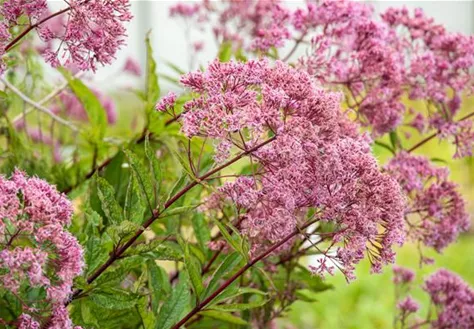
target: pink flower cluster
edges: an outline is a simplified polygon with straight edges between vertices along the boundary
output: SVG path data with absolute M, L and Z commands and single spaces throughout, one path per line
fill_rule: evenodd
M 215 36 L 220 42 L 229 41 L 236 42 L 238 46 L 241 46 L 247 49 L 266 53 L 273 47 L 282 47 L 285 41 L 291 37 L 291 34 L 288 26 L 291 18 L 290 11 L 282 6 L 280 0 L 256 0 L 234 1 L 224 1 L 217 3 L 204 0 L 202 3 L 196 3 L 192 5 L 181 3 L 174 5 L 170 10 L 170 16 L 179 16 L 189 19 L 194 18 L 196 23 L 202 28 L 206 23 L 212 25 L 212 29 Z
M 226 198 L 232 200 L 243 217 L 241 228 L 251 241 L 255 252 L 262 245 L 274 243 L 293 230 L 304 220 L 308 209 L 315 209 L 320 220 L 335 223 L 336 231 L 331 238 L 334 245 L 338 245 L 335 261 L 343 265 L 348 278 L 353 278 L 353 266 L 367 255 L 372 263 L 374 272 L 380 270 L 381 265 L 393 261 L 392 245 L 402 243 L 404 238 L 403 221 L 404 201 L 398 184 L 386 174 L 381 174 L 376 161 L 370 152 L 369 137 L 358 133 L 358 127 L 347 119 L 340 109 L 340 95 L 318 89 L 308 74 L 290 67 L 282 62 L 272 64 L 264 60 L 241 63 L 231 62 L 227 63 L 213 62 L 205 72 L 193 72 L 182 77 L 181 83 L 198 95 L 184 104 L 182 117 L 183 131 L 188 137 L 198 136 L 219 140 L 217 159 L 222 162 L 231 154 L 232 148 L 247 150 L 258 145 L 273 135 L 275 139 L 251 153 L 253 160 L 261 168 L 251 176 L 242 176 L 231 182 L 227 182 L 210 200 L 209 208 L 220 205 L 218 201 Z
M 203 1 L 200 6 L 193 4 L 194 10 L 186 12 L 191 16 L 207 12 L 206 19 L 200 20 L 200 26 L 211 25 L 219 41 L 232 41 L 234 46 L 266 53 L 272 48 L 281 48 L 292 39 L 297 43 L 311 43 L 311 49 L 297 61 L 298 68 L 308 71 L 322 86 L 344 91 L 346 105 L 357 111 L 357 118 L 361 124 L 372 128 L 374 136 L 382 135 L 411 122 L 406 122 L 407 112 L 404 103 L 404 97 L 425 102 L 428 110 L 414 114 L 417 129 L 438 131 L 439 137 L 452 141 L 457 147 L 455 157 L 471 156 L 474 145 L 474 128 L 471 121 L 457 119 L 463 94 L 472 92 L 474 84 L 472 69 L 474 65 L 474 37 L 449 32 L 418 9 L 412 13 L 406 9 L 390 9 L 377 18 L 371 6 L 358 1 L 344 0 L 308 1 L 306 5 L 293 11 L 284 7 L 280 1 L 267 1 L 249 0 L 245 1 L 222 1 L 218 3 Z
M 42 39 L 46 42 L 55 41 L 59 42 L 57 50 L 46 49 L 43 54 L 46 60 L 54 66 L 76 64 L 80 70 L 96 70 L 98 64 L 110 64 L 115 58 L 115 54 L 123 45 L 126 34 L 125 23 L 131 20 L 132 16 L 130 10 L 130 5 L 129 0 L 112 0 L 108 1 L 98 0 L 73 0 L 69 2 L 70 8 L 63 20 L 63 29 L 55 29 L 51 28 L 47 25 L 41 26 L 39 32 Z
M 0 267 L 3 273 L 0 277 L 1 286 L 15 295 L 23 307 L 23 313 L 18 320 L 20 328 L 39 328 L 39 316 L 47 312 L 52 315 L 51 322 L 51 328 L 69 328 L 73 327 L 64 305 L 70 296 L 73 279 L 81 273 L 83 266 L 83 251 L 76 238 L 65 229 L 70 222 L 72 211 L 71 203 L 52 186 L 39 178 L 29 178 L 23 173 L 17 169 L 10 180 L 0 176 Z M 30 287 L 38 288 L 42 286 L 45 290 L 45 296 L 30 304 L 27 299 L 23 299 L 25 290 Z
M 21 25 L 21 19 L 26 18 L 31 26 L 41 22 L 36 28 L 40 37 L 46 44 L 37 48 L 46 60 L 54 66 L 62 65 L 66 66 L 75 65 L 81 70 L 96 69 L 98 64 L 104 65 L 112 62 L 118 49 L 123 45 L 126 32 L 124 24 L 132 19 L 129 7 L 129 0 L 114 0 L 110 1 L 96 0 L 73 0 L 68 2 L 67 10 L 59 14 L 49 12 L 46 0 L 27 1 L 23 0 L 7 0 L 0 7 L 0 14 L 3 18 L 0 28 L 0 55 L 3 55 L 7 46 L 13 39 L 10 34 L 10 30 Z M 5 65 L 2 63 L 2 72 Z
M 437 307 L 438 318 L 431 323 L 433 329 L 469 329 L 474 327 L 474 290 L 470 287 L 458 276 L 446 270 L 441 269 L 425 281 L 424 290 L 430 295 L 432 303 Z
M 417 323 L 429 324 L 432 329 L 466 329 L 474 327 L 474 290 L 457 275 L 444 269 L 440 269 L 424 281 L 423 289 L 429 294 L 431 304 L 437 311 L 429 310 L 426 321 L 418 320 L 410 327 L 417 328 Z M 398 318 L 402 323 L 407 324 L 407 316 L 418 311 L 419 305 L 412 297 L 408 296 L 396 304 L 401 313 Z M 393 269 L 395 274 L 394 282 L 400 283 L 400 275 L 406 273 L 410 273 L 410 280 L 403 283 L 409 283 L 413 281 L 414 277 L 414 273 L 410 270 L 398 267 Z
M 456 240 L 460 232 L 466 231 L 469 227 L 470 223 L 463 198 L 457 190 L 457 185 L 448 180 L 449 171 L 445 168 L 435 167 L 426 157 L 411 155 L 403 151 L 389 161 L 385 168 L 399 183 L 408 197 L 408 204 L 405 212 L 407 233 L 409 237 L 426 245 L 432 247 L 439 252 L 449 244 Z

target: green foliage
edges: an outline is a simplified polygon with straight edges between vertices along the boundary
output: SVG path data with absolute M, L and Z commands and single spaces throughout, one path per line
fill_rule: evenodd
M 59 70 L 68 82 L 70 87 L 83 106 L 87 114 L 91 127 L 88 131 L 88 135 L 90 135 L 93 142 L 98 143 L 102 141 L 107 127 L 107 119 L 105 110 L 101 103 L 92 91 L 80 80 L 73 77 L 69 71 L 61 68 Z

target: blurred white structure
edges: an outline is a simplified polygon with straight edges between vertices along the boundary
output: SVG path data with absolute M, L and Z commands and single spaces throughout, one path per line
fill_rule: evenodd
M 120 51 L 114 64 L 100 69 L 96 80 L 101 82 L 108 81 L 105 88 L 112 87 L 117 83 L 123 84 L 141 83 L 138 79 L 134 82 L 125 77 L 117 79 L 117 74 L 122 68 L 127 57 L 133 57 L 144 67 L 146 56 L 144 42 L 145 34 L 151 30 L 152 43 L 158 66 L 158 71 L 164 73 L 173 73 L 164 63 L 170 61 L 185 70 L 189 68 L 189 54 L 186 52 L 187 48 L 184 21 L 177 19 L 170 19 L 168 8 L 179 1 L 156 0 L 140 1 L 131 0 L 134 18 L 129 25 L 127 46 Z M 391 6 L 406 6 L 410 8 L 422 7 L 428 15 L 434 17 L 438 22 L 443 24 L 450 30 L 470 34 L 474 33 L 474 1 L 390 1 L 380 0 L 378 1 L 369 1 L 378 12 L 382 11 Z M 197 31 L 192 31 L 193 39 L 204 41 L 205 46 L 199 57 L 198 62 L 205 63 L 215 57 L 217 50 L 211 33 L 203 35 Z M 285 3 L 292 7 L 304 5 L 305 0 L 290 0 Z M 53 7 L 60 8 L 64 6 L 63 1 L 51 1 Z M 200 0 L 188 1 L 186 2 L 195 2 Z M 115 77 L 111 82 L 110 77 Z

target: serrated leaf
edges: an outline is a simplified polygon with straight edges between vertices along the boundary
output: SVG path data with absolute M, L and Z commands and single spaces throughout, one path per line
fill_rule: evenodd
M 106 309 L 115 310 L 122 310 L 129 309 L 133 307 L 137 304 L 139 296 L 131 293 L 127 291 L 120 289 L 115 289 L 111 288 L 106 290 L 99 290 L 90 295 L 89 299 L 96 305 Z
M 249 324 L 245 320 L 238 317 L 232 315 L 228 313 L 214 310 L 205 310 L 198 313 L 201 315 L 209 317 L 226 322 L 239 325 L 245 325 Z
M 117 224 L 123 222 L 123 211 L 120 205 L 115 199 L 115 192 L 112 186 L 108 182 L 108 181 L 103 178 L 97 176 L 97 190 L 100 201 L 101 201 L 102 209 L 107 217 L 111 223 Z
M 128 159 L 131 168 L 137 180 L 139 186 L 142 192 L 146 199 L 150 211 L 152 212 L 155 207 L 154 197 L 153 193 L 153 189 L 152 178 L 149 171 L 135 154 L 129 150 L 123 150 Z
M 196 297 L 199 298 L 199 297 L 204 289 L 201 276 L 201 270 L 200 265 L 194 257 L 190 253 L 188 244 L 186 243 L 184 247 L 185 253 L 184 261 L 186 270 L 188 274 Z
M 157 317 L 158 319 L 156 329 L 169 329 L 177 322 L 181 319 L 182 314 L 186 312 L 189 305 L 190 294 L 188 287 L 187 280 L 182 276 L 179 281 L 178 285 L 173 289 L 170 297 L 163 304 Z
M 124 208 L 124 217 L 128 219 L 128 220 L 132 222 L 141 224 L 143 221 L 144 212 L 146 208 L 146 204 L 142 198 L 142 194 L 135 175 L 130 175 L 129 184 L 127 190 Z
M 148 287 L 151 292 L 152 296 L 152 308 L 154 313 L 157 314 L 162 296 L 168 294 L 171 290 L 171 286 L 169 282 L 169 278 L 165 271 L 161 267 L 156 264 L 155 260 L 147 260 L 148 280 Z
M 211 279 L 201 299 L 207 298 L 210 294 L 216 290 L 219 284 L 219 281 L 223 279 L 227 275 L 242 261 L 242 256 L 238 253 L 233 253 L 228 255 L 215 271 L 213 274 Z

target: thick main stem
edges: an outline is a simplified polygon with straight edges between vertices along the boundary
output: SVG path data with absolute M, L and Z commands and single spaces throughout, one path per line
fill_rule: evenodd
M 277 243 L 273 245 L 268 249 L 262 253 L 258 256 L 251 260 L 225 282 L 207 298 L 200 303 L 193 309 L 183 318 L 176 324 L 171 329 L 178 329 L 188 321 L 192 317 L 199 312 L 213 300 L 223 291 L 231 284 L 242 275 L 249 269 L 254 265 L 269 255 L 284 244 L 297 235 L 301 233 L 301 229 L 305 229 L 319 220 L 320 219 L 315 219 L 296 229 L 291 233 L 290 233 Z
M 135 242 L 149 226 L 151 226 L 156 219 L 167 209 L 190 190 L 194 187 L 199 184 L 200 181 L 204 180 L 241 159 L 249 154 L 254 152 L 264 146 L 273 141 L 276 137 L 276 135 L 250 149 L 241 153 L 232 159 L 218 167 L 199 177 L 179 191 L 164 204 L 163 209 L 155 211 L 153 215 L 144 223 L 140 229 L 136 231 L 134 235 L 123 245 L 114 251 L 106 262 L 87 278 L 87 282 L 90 284 L 96 279 L 111 265 L 124 254 L 127 249 L 135 243 Z M 73 293 L 73 298 L 77 297 L 81 290 L 78 290 Z

